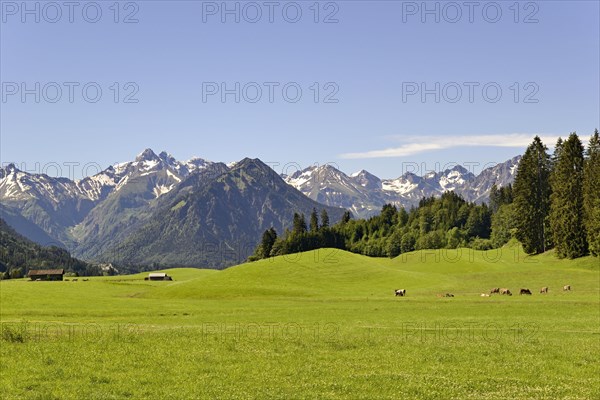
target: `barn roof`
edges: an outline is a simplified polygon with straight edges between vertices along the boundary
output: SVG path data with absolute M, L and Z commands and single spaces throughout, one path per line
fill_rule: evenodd
M 165 273 L 149 273 L 148 277 L 165 277 L 168 275 Z
M 47 275 L 63 275 L 64 273 L 64 269 L 48 269 L 44 270 L 30 270 L 28 274 L 28 276 Z

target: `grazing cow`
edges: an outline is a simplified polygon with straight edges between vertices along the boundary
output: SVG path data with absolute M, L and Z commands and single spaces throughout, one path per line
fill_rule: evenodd
M 396 289 L 395 292 L 395 296 L 400 296 L 402 297 L 406 295 L 406 290 L 404 289 Z
M 454 295 L 450 293 L 447 293 L 446 292 L 445 297 L 454 297 Z
M 571 289 L 570 285 L 566 285 L 563 287 L 563 291 L 570 291 Z
M 542 287 L 540 291 L 540 293 L 546 293 L 547 295 L 548 291 L 548 287 Z
M 511 291 L 507 288 L 501 288 L 499 292 L 502 295 L 507 295 L 512 296 L 512 295 Z
M 528 295 L 532 295 L 531 291 L 530 290 L 526 288 L 522 288 L 520 291 L 520 295 L 524 295 L 522 294 Z
M 490 292 L 490 294 L 499 293 L 500 293 L 500 288 L 493 288 Z

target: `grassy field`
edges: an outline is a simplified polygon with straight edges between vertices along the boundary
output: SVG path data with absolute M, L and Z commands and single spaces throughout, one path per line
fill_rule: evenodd
M 459 250 L 416 252 L 393 259 L 375 259 L 329 249 L 241 265 L 222 271 L 183 269 L 168 270 L 174 281 L 144 282 L 144 274 L 63 282 L 1 281 L 0 286 L 0 316 L 2 321 L 0 395 L 2 399 L 186 399 L 190 398 L 373 399 L 514 399 L 600 398 L 600 261 L 596 258 L 557 260 L 550 254 L 527 258 L 515 246 L 483 253 L 466 249 Z M 515 295 L 480 297 L 494 287 L 509 287 Z M 394 297 L 394 289 L 406 288 L 407 297 Z M 532 289 L 533 296 L 519 296 L 521 287 Z M 438 298 L 436 294 L 451 292 L 454 298 Z M 538 294 L 543 285 L 551 288 L 547 295 Z M 571 284 L 572 292 L 561 291 L 564 284 Z

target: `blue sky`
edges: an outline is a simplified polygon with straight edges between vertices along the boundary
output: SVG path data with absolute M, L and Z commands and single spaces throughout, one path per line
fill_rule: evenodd
M 229 9 L 239 8 L 239 16 L 223 13 L 222 2 L 180 1 L 120 2 L 118 16 L 113 2 L 77 2 L 70 17 L 68 8 L 57 9 L 42 2 L 28 2 L 29 15 L 18 2 L 2 2 L 0 78 L 2 82 L 0 163 L 15 162 L 29 170 L 80 177 L 86 164 L 104 166 L 131 159 L 145 148 L 168 151 L 181 160 L 196 156 L 225 163 L 253 156 L 291 172 L 310 165 L 332 163 L 348 174 L 364 168 L 383 178 L 397 177 L 416 164 L 423 172 L 453 163 L 498 163 L 520 153 L 536 133 L 550 142 L 575 130 L 586 140 L 600 124 L 599 83 L 600 13 L 598 1 L 551 1 L 529 2 L 478 2 L 472 11 L 461 2 L 426 2 L 433 14 L 424 13 L 421 2 L 381 1 L 319 2 L 316 16 L 314 1 L 274 2 L 271 10 L 261 2 L 226 2 Z M 75 162 L 81 165 L 71 170 L 63 165 Z M 231 91 L 222 98 L 222 88 Z

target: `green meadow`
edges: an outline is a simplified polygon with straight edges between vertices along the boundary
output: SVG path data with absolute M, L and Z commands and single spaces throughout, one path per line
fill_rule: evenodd
M 2 323 L 0 393 L 2 399 L 249 399 L 595 399 L 600 398 L 600 259 L 557 260 L 551 253 L 528 258 L 515 245 L 484 253 L 468 249 L 413 252 L 394 259 L 371 258 L 332 249 L 326 249 L 244 264 L 221 271 L 188 269 L 165 269 L 174 281 L 144 281 L 146 274 L 90 278 L 86 281 L 38 282 L 19 280 L 0 281 L 0 315 Z M 480 297 L 494 287 L 509 287 L 514 296 Z M 394 297 L 395 288 L 407 290 L 407 297 Z M 530 288 L 533 296 L 519 295 L 519 288 Z M 543 285 L 551 288 L 548 294 L 538 293 Z M 572 286 L 570 293 L 561 290 L 566 283 Z M 452 292 L 452 298 L 436 296 Z

